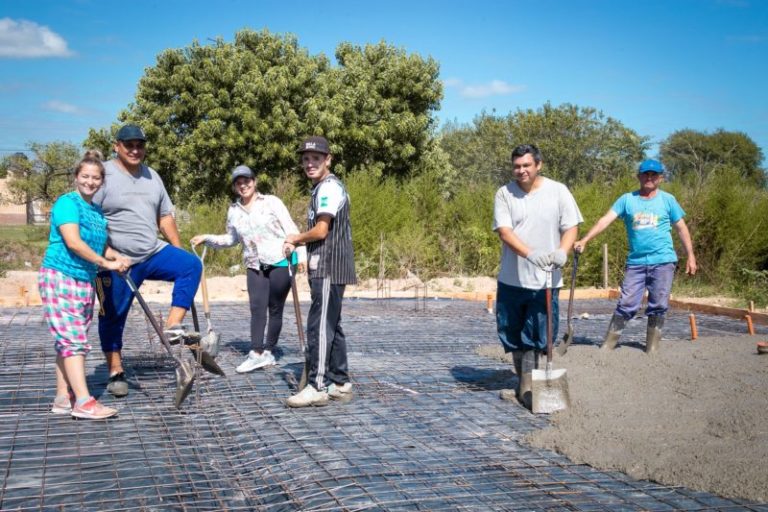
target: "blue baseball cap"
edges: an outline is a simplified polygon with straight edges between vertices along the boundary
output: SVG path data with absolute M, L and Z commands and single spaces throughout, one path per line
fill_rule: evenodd
M 640 163 L 638 170 L 639 173 L 649 172 L 662 173 L 665 171 L 664 167 L 660 161 L 652 159 L 646 159 Z

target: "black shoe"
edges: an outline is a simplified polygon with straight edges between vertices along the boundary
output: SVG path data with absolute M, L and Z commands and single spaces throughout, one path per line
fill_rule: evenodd
M 124 372 L 121 372 L 109 377 L 109 379 L 107 387 L 107 391 L 116 397 L 123 397 L 128 395 L 128 384 L 126 380 Z

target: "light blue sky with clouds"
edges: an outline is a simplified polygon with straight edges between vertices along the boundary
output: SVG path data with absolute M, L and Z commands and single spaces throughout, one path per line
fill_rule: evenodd
M 294 34 L 309 53 L 323 53 L 332 58 L 336 45 L 344 40 L 361 45 L 382 40 L 439 61 L 446 91 L 437 118 L 469 123 L 482 110 L 504 114 L 517 110 L 567 103 L 596 108 L 657 143 L 678 128 L 742 130 L 768 153 L 768 0 L 539 0 L 475 1 L 390 0 L 386 2 L 336 1 L 140 0 L 129 2 L 86 0 L 0 0 L 0 154 L 25 148 L 29 141 L 67 140 L 80 144 L 90 128 L 108 127 L 133 98 L 139 79 L 163 49 L 188 46 L 195 39 L 203 44 L 219 36 L 228 42 L 242 28 Z

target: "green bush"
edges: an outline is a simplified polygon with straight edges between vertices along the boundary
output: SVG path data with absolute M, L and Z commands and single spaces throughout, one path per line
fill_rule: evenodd
M 227 211 L 231 203 L 225 197 L 220 200 L 203 204 L 189 205 L 187 211 L 188 219 L 185 223 L 181 221 L 182 215 L 179 215 L 179 227 L 182 246 L 186 249 L 190 249 L 189 240 L 194 236 L 200 234 L 222 234 L 226 232 L 226 219 Z M 230 267 L 242 264 L 242 249 L 239 244 L 231 248 L 218 250 L 208 249 L 205 261 L 207 275 L 227 275 Z M 198 255 L 203 248 L 198 247 Z
M 416 212 L 408 197 L 404 194 L 400 185 L 394 178 L 379 179 L 371 173 L 356 172 L 346 180 L 346 186 L 350 196 L 353 239 L 357 267 L 361 278 L 374 277 L 381 273 L 387 277 L 399 277 L 414 263 L 413 244 L 407 240 L 420 237 Z M 384 268 L 380 269 L 380 262 L 384 262 Z
M 393 278 L 414 274 L 423 279 L 449 275 L 496 276 L 502 245 L 492 229 L 494 196 L 498 186 L 492 182 L 456 178 L 447 189 L 437 166 L 408 179 L 380 178 L 377 173 L 361 170 L 346 177 L 345 184 L 350 195 L 355 261 L 359 278 L 383 276 Z M 727 293 L 764 305 L 768 303 L 768 191 L 743 181 L 736 170 L 724 167 L 697 188 L 680 181 L 665 183 L 661 188 L 676 196 L 685 211 L 699 266 L 699 274 L 693 278 L 679 276 L 675 281 L 675 292 L 696 295 Z M 622 280 L 628 247 L 625 226 L 618 220 L 590 244 L 581 258 L 577 285 L 599 287 L 602 283 L 602 245 L 607 243 L 609 254 L 609 286 L 618 286 Z M 37 268 L 47 243 L 48 227 L 5 226 L 0 229 L 0 270 L 29 268 L 25 262 Z M 622 193 L 638 189 L 634 173 L 628 173 L 609 183 L 576 184 L 571 190 L 585 219 L 578 233 L 581 238 Z M 222 198 L 205 204 L 191 204 L 179 212 L 178 221 L 184 246 L 196 234 L 225 232 L 226 213 L 232 198 Z M 303 176 L 294 172 L 259 182 L 260 190 L 280 196 L 301 231 L 306 230 L 306 215 L 311 185 Z M 242 263 L 242 248 L 238 246 L 227 250 L 210 251 L 206 263 L 209 274 L 228 274 L 229 268 Z M 672 236 L 682 264 L 685 256 L 677 235 Z
M 628 245 L 625 227 L 621 220 L 617 219 L 612 225 L 596 238 L 589 242 L 585 251 L 580 257 L 577 278 L 577 286 L 602 286 L 603 280 L 603 245 L 608 244 L 608 286 L 618 286 L 623 277 Z M 585 221 L 580 225 L 578 238 L 582 238 L 595 223 L 610 209 L 613 204 L 622 194 L 637 189 L 637 180 L 631 175 L 622 177 L 609 185 L 596 182 L 573 187 L 572 192 Z

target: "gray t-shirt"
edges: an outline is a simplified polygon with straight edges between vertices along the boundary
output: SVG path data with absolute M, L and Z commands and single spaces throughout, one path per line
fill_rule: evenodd
M 544 251 L 549 253 L 559 248 L 562 233 L 584 221 L 573 197 L 564 184 L 542 177 L 543 181 L 539 187 L 530 193 L 526 193 L 513 181 L 498 189 L 495 198 L 493 231 L 503 227 L 512 228 L 515 235 L 530 248 Z M 546 272 L 513 251 L 506 243 L 502 243 L 501 269 L 497 280 L 505 284 L 528 289 L 543 289 L 546 285 Z M 552 288 L 562 288 L 562 271 L 556 268 L 552 273 Z
M 109 245 L 119 252 L 131 258 L 134 264 L 142 262 L 165 247 L 168 243 L 158 239 L 158 218 L 174 213 L 174 207 L 161 179 L 157 172 L 142 163 L 140 176 L 136 178 L 121 169 L 113 159 L 105 163 L 105 179 L 102 188 L 94 195 L 93 202 L 100 205 L 108 222 Z

